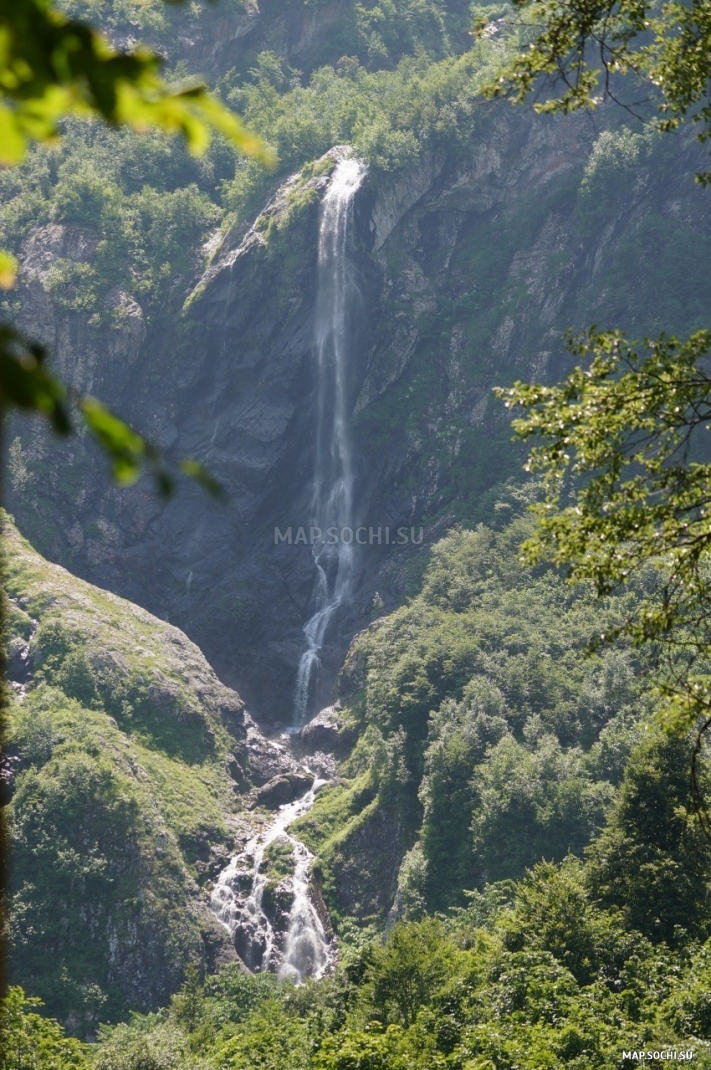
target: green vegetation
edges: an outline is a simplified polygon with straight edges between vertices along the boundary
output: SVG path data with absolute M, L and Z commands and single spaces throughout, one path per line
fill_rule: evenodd
M 295 861 L 293 855 L 293 850 L 286 836 L 281 836 L 271 843 L 265 851 L 265 862 L 271 880 L 275 882 L 292 875 L 295 867 Z
M 653 364 L 626 353 L 631 379 L 618 378 L 620 338 L 593 336 L 598 363 L 557 392 L 518 388 L 510 397 L 543 406 L 544 418 L 527 426 L 552 436 L 544 516 L 550 514 L 572 465 L 593 478 L 572 506 L 537 534 L 526 510 L 541 490 L 507 483 L 482 499 L 479 489 L 507 476 L 516 459 L 505 429 L 484 438 L 469 414 L 429 420 L 455 391 L 489 384 L 494 337 L 499 381 L 512 382 L 504 326 L 523 325 L 519 351 L 549 354 L 550 338 L 588 306 L 614 323 L 631 308 L 639 330 L 698 328 L 711 296 L 708 272 L 688 284 L 688 264 L 709 259 L 709 239 L 666 202 L 665 182 L 677 163 L 661 139 L 611 124 L 561 180 L 472 216 L 451 251 L 452 288 L 422 293 L 418 348 L 398 383 L 359 416 L 358 430 L 376 450 L 394 433 L 422 439 L 418 463 L 440 460 L 461 522 L 486 521 L 473 530 L 454 529 L 413 567 L 411 600 L 356 638 L 341 678 L 344 715 L 357 743 L 333 782 L 292 829 L 316 854 L 314 876 L 341 943 L 336 974 L 300 989 L 230 967 L 214 973 L 224 939 L 206 909 L 207 886 L 228 853 L 235 792 L 226 770 L 247 790 L 244 753 L 222 726 L 221 710 L 235 704 L 185 637 L 145 613 L 43 561 L 7 527 L 7 655 L 20 670 L 10 712 L 10 752 L 20 768 L 10 813 L 14 852 L 11 936 L 16 982 L 1 1012 L 0 1033 L 6 1070 L 227 1070 L 539 1070 L 543 1067 L 620 1067 L 623 1048 L 693 1048 L 695 1066 L 711 1066 L 709 845 L 694 809 L 709 784 L 706 744 L 698 737 L 695 794 L 690 796 L 688 718 L 659 728 L 660 695 L 650 688 L 664 655 L 664 634 L 681 622 L 682 668 L 698 652 L 692 686 L 706 700 L 706 465 L 689 465 L 684 452 L 687 409 L 705 401 L 709 379 L 688 381 L 707 339 L 653 346 Z M 317 204 L 308 182 L 331 165 L 315 161 L 335 143 L 348 142 L 367 160 L 376 191 L 439 153 L 455 169 L 493 128 L 497 112 L 480 108 L 479 91 L 531 31 L 506 24 L 465 52 L 469 5 L 406 0 L 368 0 L 350 5 L 310 69 L 298 72 L 269 48 L 221 76 L 216 93 L 261 133 L 280 159 L 276 175 L 242 159 L 219 137 L 199 159 L 156 132 L 110 131 L 81 117 L 64 120 L 59 147 L 30 151 L 20 166 L 0 174 L 0 241 L 18 254 L 42 227 L 85 243 L 87 255 L 56 258 L 42 283 L 57 310 L 82 314 L 95 331 L 111 330 L 124 307 L 111 302 L 116 289 L 140 303 L 154 338 L 178 313 L 221 236 L 251 220 L 287 173 L 303 168 L 282 212 L 258 216 L 267 259 L 284 269 L 273 302 L 291 301 L 291 282 L 307 255 L 297 226 Z M 68 15 L 100 19 L 113 32 L 137 25 L 145 35 L 171 33 L 179 16 L 156 2 L 65 0 Z M 620 239 L 616 264 L 600 278 L 581 274 L 573 296 L 563 285 L 572 258 L 594 250 L 603 221 L 623 217 L 651 174 L 644 210 Z M 266 910 L 282 910 L 278 886 L 294 869 L 285 837 L 266 851 Z M 17 439 L 9 459 L 12 482 L 23 492 L 38 472 Z M 117 472 L 130 479 L 145 446 L 122 431 Z M 555 295 L 548 320 L 523 315 L 533 288 Z M 36 993 L 73 1034 L 99 1038 L 87 1049 L 38 1012 Z M 571 583 L 542 561 L 555 542 L 555 563 L 582 562 Z M 652 432 L 661 413 L 667 437 L 639 447 L 624 436 Z M 414 315 L 410 293 L 392 293 L 388 312 Z M 108 441 L 121 430 L 97 409 L 94 429 Z M 397 281 L 405 254 L 393 245 L 383 269 Z M 522 242 L 533 253 L 530 279 L 514 268 Z M 605 523 L 589 526 L 579 507 L 593 500 Z M 618 641 L 600 656 L 586 656 L 602 635 Z M 561 237 L 540 248 L 536 240 L 548 223 Z M 638 473 L 654 476 L 652 512 Z M 47 411 L 62 412 L 47 380 Z M 620 456 L 634 475 L 620 486 Z M 659 570 L 660 530 L 669 554 Z M 525 568 L 519 555 L 539 539 Z M 648 609 L 661 591 L 663 615 Z M 401 360 L 394 348 L 383 374 Z
M 650 119 L 664 132 L 674 131 L 689 120 L 700 127 L 697 138 L 704 143 L 711 135 L 711 105 L 707 102 L 711 71 L 708 60 L 711 37 L 708 0 L 694 0 L 687 6 L 672 3 L 659 5 L 649 0 L 582 0 L 573 8 L 562 0 L 514 0 L 505 18 L 487 11 L 478 11 L 477 34 L 483 38 L 501 31 L 503 22 L 511 29 L 521 23 L 527 30 L 514 57 L 509 58 L 484 92 L 491 97 L 506 95 L 518 103 L 537 93 L 536 110 L 546 113 L 592 109 L 606 100 L 623 105 L 631 114 Z M 711 181 L 711 172 L 697 176 L 705 185 Z
M 425 55 L 403 58 L 394 70 L 369 71 L 355 58 L 316 70 L 305 85 L 292 84 L 277 57 L 269 53 L 261 54 L 247 81 L 232 88 L 228 74 L 219 88 L 231 106 L 241 109 L 250 125 L 261 133 L 276 152 L 282 168 L 292 170 L 321 155 L 336 143 L 351 143 L 370 165 L 374 176 L 385 176 L 414 165 L 423 152 L 445 145 L 454 147 L 472 134 L 477 90 L 496 59 L 489 49 L 481 47 L 463 56 L 436 61 Z M 235 177 L 224 186 L 225 207 L 240 214 L 251 211 L 268 187 L 269 176 L 247 161 L 238 161 Z
M 411 165 L 421 152 L 447 141 L 454 144 L 470 135 L 477 86 L 487 69 L 485 49 L 436 62 L 426 55 L 403 59 L 393 71 L 370 72 L 354 59 L 350 66 L 320 68 L 301 86 L 297 72 L 286 73 L 273 53 L 261 53 L 246 79 L 227 74 L 218 88 L 230 106 L 242 108 L 249 124 L 270 141 L 280 162 L 276 178 L 257 161 L 246 162 L 225 142 L 214 138 L 205 154 L 196 159 L 158 133 L 139 136 L 130 131 L 112 132 L 93 123 L 70 122 L 58 153 L 37 149 L 20 168 L 2 175 L 2 237 L 15 252 L 29 227 L 50 220 L 94 227 L 101 241 L 87 279 L 57 280 L 56 285 L 72 308 L 91 310 L 110 281 L 127 286 L 151 308 L 159 309 L 166 295 L 165 285 L 186 270 L 185 249 L 198 249 L 200 240 L 229 211 L 239 220 L 256 213 L 268 190 L 285 175 L 322 155 L 335 144 L 349 142 L 368 160 L 375 173 L 388 173 Z
M 23 765 L 12 807 L 16 854 L 13 933 L 18 979 L 79 1033 L 113 1018 L 88 1050 L 73 1042 L 14 989 L 4 1019 L 10 1044 L 26 1046 L 26 1067 L 150 1070 L 412 1070 L 538 1070 L 543 1066 L 619 1068 L 622 1049 L 693 1049 L 696 1066 L 711 1066 L 711 1040 L 706 991 L 711 941 L 711 851 L 689 800 L 689 741 L 658 726 L 646 676 L 654 660 L 624 645 L 591 659 L 584 653 L 596 631 L 626 619 L 644 592 L 635 588 L 598 602 L 589 586 L 572 587 L 550 568 L 522 569 L 517 558 L 534 521 L 522 514 L 538 490 L 509 484 L 499 492 L 492 526 L 452 532 L 434 547 L 418 593 L 399 611 L 372 624 L 352 645 L 342 684 L 346 719 L 359 738 L 336 783 L 318 793 L 313 810 L 290 829 L 317 852 L 316 875 L 340 935 L 340 964 L 333 976 L 297 989 L 271 975 L 250 977 L 233 965 L 213 974 L 186 891 L 188 874 L 200 877 L 200 844 L 219 841 L 222 729 L 206 711 L 202 736 L 194 731 L 188 643 L 179 648 L 185 683 L 173 695 L 176 725 L 160 733 L 146 706 L 147 663 L 175 681 L 159 624 L 147 615 L 43 562 L 10 530 L 11 655 L 30 641 L 38 681 L 13 711 L 13 745 Z M 111 931 L 135 955 L 134 933 L 152 951 L 159 935 L 170 937 L 155 953 L 175 956 L 176 967 L 163 1011 L 125 1020 L 136 991 L 125 994 L 110 971 L 111 945 L 85 937 L 87 925 Z M 277 886 L 294 865 L 288 840 L 280 839 L 266 851 L 267 909 L 281 910 Z M 129 654 L 138 660 L 125 674 L 127 691 L 105 681 L 106 662 Z M 699 785 L 705 791 L 711 771 L 704 746 L 698 760 Z M 382 936 L 385 914 L 395 893 L 398 919 Z
M 605 902 L 596 894 L 597 859 L 586 864 L 569 857 L 562 864 L 540 863 L 518 884 L 490 885 L 467 906 L 444 915 L 396 923 L 384 940 L 374 939 L 347 953 L 334 976 L 298 989 L 269 975 L 248 977 L 232 966 L 200 983 L 194 972 L 166 1011 L 103 1030 L 85 1065 L 104 1070 L 256 1070 L 490 1070 L 538 1070 L 542 1067 L 620 1068 L 623 1050 L 675 1049 L 692 1052 L 695 1066 L 711 1067 L 711 1036 L 708 1012 L 709 942 L 677 929 L 673 944 L 634 929 L 617 901 Z M 644 821 L 634 825 L 634 838 L 641 851 L 650 846 Z M 646 869 L 647 877 L 663 876 L 668 859 L 661 854 Z M 697 892 L 709 882 L 707 859 L 698 861 Z M 657 756 L 657 777 L 665 778 L 666 741 Z M 656 910 L 655 889 L 648 885 L 643 910 Z M 624 819 L 618 811 L 605 832 L 613 837 Z M 657 842 L 672 830 L 663 820 L 653 836 Z M 22 1030 L 24 1020 L 16 1015 L 12 1028 Z M 639 875 L 636 859 L 630 869 Z
M 598 659 L 586 658 L 586 649 L 600 628 L 612 628 L 633 611 L 639 596 L 635 591 L 597 603 L 593 589 L 581 584 L 572 590 L 553 570 L 525 571 L 518 560 L 522 540 L 531 532 L 533 521 L 518 514 L 535 495 L 535 487 L 506 486 L 493 511 L 501 526 L 453 532 L 434 546 L 419 592 L 405 607 L 374 623 L 354 641 L 343 673 L 342 697 L 360 740 L 342 770 L 351 785 L 325 789 L 295 829 L 315 851 L 327 902 L 337 923 L 354 913 L 367 922 L 390 906 L 369 891 L 370 871 L 379 872 L 381 885 L 388 882 L 387 861 L 367 833 L 391 829 L 390 852 L 408 853 L 399 877 L 400 896 L 432 911 L 463 904 L 465 890 L 520 876 L 542 858 L 560 861 L 570 852 L 580 855 L 603 825 L 629 753 L 639 737 L 639 721 L 653 707 L 643 676 L 653 662 L 622 646 Z
M 219 131 L 236 149 L 268 160 L 260 141 L 245 130 L 240 121 L 200 84 L 169 86 L 159 77 L 160 58 L 145 48 L 122 52 L 113 49 L 106 38 L 88 24 L 72 19 L 46 0 L 14 0 L 0 12 L 3 45 L 0 60 L 0 164 L 10 168 L 22 162 L 30 145 L 52 142 L 60 136 L 61 121 L 70 116 L 97 117 L 111 124 L 141 130 L 155 129 L 183 135 L 191 151 L 199 155 L 207 147 L 212 132 Z M 35 341 L 25 338 L 11 321 L 0 324 L 0 405 L 16 407 L 48 418 L 55 431 L 66 434 L 71 428 L 66 403 L 67 387 L 46 370 L 46 351 Z M 154 468 L 159 488 L 165 493 L 173 485 L 154 449 L 93 397 L 72 396 L 85 425 L 111 459 L 116 480 L 121 483 L 134 482 L 146 461 Z M 18 261 L 5 249 L 0 250 L 0 289 L 10 289 L 14 284 Z M 199 464 L 188 460 L 181 465 L 183 471 L 209 488 L 212 482 Z M 62 277 L 60 284 L 77 285 L 85 298 L 86 281 L 67 263 L 70 278 Z
M 600 629 L 600 641 L 608 641 L 624 631 L 641 649 L 654 643 L 665 655 L 657 683 L 674 700 L 668 714 L 700 729 L 710 710 L 708 683 L 708 567 L 709 548 L 708 491 L 711 474 L 706 443 L 700 433 L 709 427 L 709 378 L 700 365 L 711 344 L 711 332 L 701 330 L 685 343 L 667 336 L 631 348 L 619 332 L 603 333 L 591 330 L 587 338 L 570 345 L 575 353 L 591 363 L 577 368 L 560 387 L 517 384 L 501 393 L 511 406 L 519 405 L 531 412 L 514 424 L 522 437 L 543 439 L 531 452 L 528 469 L 543 472 L 546 499 L 535 508 L 540 522 L 524 550 L 531 564 L 547 559 L 565 568 L 571 580 L 591 580 L 600 596 L 647 576 L 644 605 L 616 627 Z
M 573 581 L 592 578 L 599 594 L 607 594 L 654 568 L 661 579 L 634 619 L 600 637 L 603 642 L 625 631 L 639 646 L 662 645 L 667 659 L 658 684 L 671 697 L 670 716 L 697 730 L 694 759 L 711 724 L 708 658 L 709 495 L 711 474 L 703 431 L 709 427 L 710 380 L 706 368 L 711 337 L 705 318 L 708 302 L 696 303 L 690 287 L 671 283 L 660 290 L 659 336 L 631 342 L 623 332 L 590 328 L 585 338 L 569 338 L 569 351 L 582 362 L 558 387 L 520 383 L 499 394 L 528 413 L 514 425 L 522 439 L 537 438 L 527 469 L 543 473 L 547 498 L 538 510 L 539 528 L 525 549 L 529 562 L 551 561 L 565 568 Z M 694 0 L 688 5 L 584 0 L 573 7 L 559 0 L 512 0 L 517 19 L 533 15 L 528 40 L 483 90 L 489 98 L 505 94 L 520 103 L 536 90 L 538 111 L 566 113 L 608 101 L 638 100 L 629 110 L 667 135 L 689 121 L 697 126 L 697 139 L 705 144 L 711 136 L 709 44 L 711 40 L 709 0 Z M 626 276 L 649 277 L 648 260 L 652 248 L 666 247 L 671 261 L 685 267 L 692 263 L 684 237 L 674 226 L 648 219 L 634 234 L 607 283 L 616 289 Z M 604 191 L 615 171 L 631 171 L 653 142 L 647 134 L 619 139 L 608 131 L 597 142 L 582 189 Z M 682 304 L 691 305 L 697 331 L 684 340 L 674 334 Z M 476 27 L 480 38 L 498 30 L 483 16 Z M 694 784 L 695 806 L 704 813 L 703 792 Z M 633 327 L 628 308 L 637 302 L 628 291 L 626 331 Z M 711 171 L 695 175 L 701 186 L 711 183 Z
M 12 666 L 20 657 L 34 673 L 31 687 L 11 703 L 9 746 L 21 765 L 9 813 L 13 854 L 10 939 L 14 978 L 81 1034 L 93 1031 L 98 1020 L 115 1020 L 133 1009 L 155 1005 L 179 985 L 188 959 L 209 964 L 221 940 L 198 888 L 219 869 L 231 843 L 227 820 L 235 805 L 227 768 L 243 761 L 238 745 L 221 725 L 220 707 L 234 708 L 238 699 L 220 685 L 196 649 L 178 632 L 121 599 L 86 584 L 37 556 L 6 520 L 4 530 L 8 655 Z
M 166 3 L 162 0 L 58 0 L 57 7 L 69 17 L 100 25 L 104 31 L 112 32 L 129 27 L 138 28 L 143 39 L 151 38 L 153 34 L 162 34 L 177 29 L 180 25 L 198 18 L 210 8 L 200 0 L 187 7 Z M 239 14 L 244 11 L 244 0 L 227 0 L 225 5 L 232 12 Z
M 53 297 L 63 308 L 91 313 L 93 326 L 101 327 L 103 317 L 111 315 L 103 301 L 110 287 L 125 287 L 151 309 L 167 298 L 179 275 L 186 275 L 193 269 L 192 254 L 221 213 L 208 194 L 215 182 L 214 170 L 225 167 L 225 144 L 216 145 L 208 155 L 195 160 L 184 150 L 172 150 L 169 141 L 158 134 L 112 133 L 95 124 L 73 122 L 67 129 L 67 136 L 55 152 L 37 151 L 23 167 L 2 173 L 2 240 L 16 250 L 31 227 L 52 222 L 88 229 L 96 235 L 95 250 L 89 261 L 57 260 L 52 266 L 48 284 Z
M 417 170 L 434 157 L 447 159 L 447 170 L 471 167 L 472 144 L 482 146 L 493 132 L 499 111 L 481 102 L 480 89 L 526 36 L 522 29 L 484 39 L 471 48 L 469 5 L 394 0 L 346 6 L 344 27 L 330 29 L 313 65 L 298 71 L 272 49 L 245 53 L 236 68 L 218 74 L 215 94 L 239 112 L 273 149 L 279 161 L 274 173 L 237 153 L 218 137 L 198 159 L 159 132 L 138 135 L 73 118 L 65 124 L 65 137 L 55 150 L 36 149 L 20 167 L 0 175 L 0 227 L 5 245 L 17 255 L 40 224 L 65 227 L 67 248 L 81 237 L 88 251 L 78 259 L 68 250 L 54 262 L 41 282 L 59 315 L 80 312 L 97 342 L 110 339 L 127 306 L 116 290 L 140 303 L 149 332 L 147 346 L 160 345 L 166 326 L 177 323 L 204 266 L 219 246 L 219 236 L 254 220 L 277 185 L 302 165 L 310 175 L 316 159 L 337 143 L 350 142 L 369 163 L 372 189 Z M 430 311 L 415 315 L 410 295 L 390 294 L 382 326 L 382 377 L 402 362 L 402 354 L 389 351 L 393 315 L 403 311 L 417 320 L 418 344 L 401 379 L 359 414 L 360 433 L 377 448 L 405 427 L 412 440 L 422 442 L 422 469 L 436 456 L 452 489 L 446 508 L 467 525 L 481 518 L 480 493 L 517 470 L 520 454 L 503 426 L 486 435 L 463 412 L 441 421 L 431 411 L 446 406 L 448 394 L 486 389 L 491 379 L 492 342 L 517 327 L 516 354 L 551 351 L 551 334 L 587 320 L 586 307 L 615 326 L 629 309 L 640 333 L 666 327 L 682 332 L 702 327 L 710 286 L 705 273 L 689 274 L 688 264 L 709 257 L 708 239 L 701 228 L 687 225 L 685 204 L 670 220 L 664 185 L 678 166 L 673 148 L 624 128 L 603 131 L 587 164 L 492 213 L 478 213 L 454 247 L 448 291 L 421 294 Z M 645 212 L 625 231 L 614 267 L 590 279 L 584 272 L 567 296 L 569 263 L 581 261 L 581 243 L 592 254 L 603 219 L 630 218 L 630 201 L 645 188 Z M 550 292 L 556 312 L 552 324 L 530 315 L 532 284 L 519 279 L 514 259 L 523 242 L 533 243 L 548 219 L 569 232 L 565 247 L 542 252 L 535 268 L 535 291 Z M 97 3 L 71 9 L 114 28 L 132 23 L 150 32 L 141 20 L 161 13 L 171 24 L 182 16 L 193 28 L 212 15 L 209 7 L 173 11 L 154 4 Z M 268 232 L 273 256 L 285 265 L 275 296 L 282 305 L 292 301 L 290 270 L 304 263 L 296 232 L 284 222 Z M 136 439 L 125 440 L 124 476 L 131 479 L 142 456 Z M 297 5 L 276 3 L 263 13 L 265 24 L 294 17 Z M 509 358 L 493 358 L 500 383 L 514 379 Z M 6 316 L 16 315 L 20 307 L 12 294 L 5 298 Z M 493 406 L 484 403 L 488 425 Z M 397 263 L 387 267 L 396 279 Z
M 86 1066 L 85 1047 L 76 1039 L 66 1036 L 59 1023 L 37 1012 L 43 1003 L 38 998 L 27 998 L 21 988 L 15 986 L 10 988 L 0 1006 L 0 1067 L 4 1070 L 58 1070 L 79 1070 Z
M 220 223 L 224 228 L 256 215 L 275 182 L 340 142 L 349 141 L 369 160 L 374 174 L 387 175 L 412 165 L 420 153 L 445 144 L 455 146 L 470 136 L 476 87 L 498 52 L 485 44 L 459 59 L 468 24 L 468 4 L 454 5 L 454 10 L 420 0 L 385 0 L 348 6 L 344 25 L 331 38 L 322 64 L 306 75 L 288 68 L 269 50 L 252 56 L 247 68 L 228 71 L 220 78 L 214 99 L 184 84 L 184 62 L 165 98 L 156 90 L 157 117 L 147 113 L 133 122 L 128 105 L 112 109 L 90 95 L 83 107 L 60 109 L 58 115 L 104 115 L 129 127 L 186 130 L 190 147 L 204 153 L 195 161 L 182 146 L 170 151 L 165 135 L 115 131 L 80 118 L 64 120 L 59 153 L 38 146 L 19 167 L 0 176 L 0 232 L 7 248 L 17 257 L 28 232 L 43 223 L 61 223 L 64 237 L 80 236 L 86 244 L 86 256 L 71 252 L 55 260 L 42 283 L 58 310 L 85 313 L 93 331 L 110 330 L 125 311 L 116 294 L 127 294 L 141 304 L 149 327 L 175 322 L 208 254 L 202 247 Z M 65 433 L 70 426 L 69 402 L 75 402 L 90 432 L 111 458 L 114 476 L 120 483 L 132 483 L 147 464 L 161 492 L 170 492 L 175 481 L 158 451 L 93 399 L 78 399 L 47 371 L 45 351 L 8 328 L 1 338 L 8 354 L 13 403 L 51 416 L 55 430 Z M 64 5 L 71 16 L 97 19 L 108 28 L 170 35 L 178 16 L 156 3 L 77 3 Z M 218 100 L 246 109 L 248 123 L 265 137 L 280 160 L 276 177 L 266 169 L 256 141 L 247 137 Z M 219 489 L 200 465 L 188 458 L 176 467 L 214 493 Z M 0 312 L 11 322 L 20 309 L 11 292 L 1 303 Z M 95 43 L 99 39 L 79 23 L 64 24 L 59 15 L 56 23 Z M 205 122 L 225 131 L 226 138 L 213 138 L 206 153 Z M 209 11 L 193 4 L 186 16 L 195 20 Z M 142 52 L 135 62 L 154 69 L 154 60 Z M 252 153 L 249 165 L 235 150 Z
M 94 123 L 69 121 L 58 152 L 36 149 L 19 169 L 4 173 L 1 194 L 3 240 L 15 250 L 29 227 L 47 219 L 98 227 L 102 246 L 91 280 L 123 265 L 123 282 L 136 273 L 141 281 L 136 293 L 159 307 L 165 294 L 156 289 L 156 278 L 145 278 L 146 269 L 174 275 L 181 270 L 179 250 L 197 245 L 195 233 L 206 232 L 224 210 L 252 213 L 274 182 L 341 142 L 352 143 L 378 173 L 405 168 L 423 151 L 441 143 L 463 141 L 470 132 L 477 86 L 496 57 L 496 50 L 483 45 L 461 57 L 461 39 L 469 25 L 466 5 L 454 13 L 440 4 L 418 0 L 381 0 L 353 5 L 343 40 L 362 46 L 355 56 L 338 53 L 338 39 L 330 40 L 327 62 L 308 76 L 288 67 L 271 51 L 260 52 L 247 70 L 235 69 L 222 76 L 216 92 L 231 107 L 243 110 L 248 125 L 269 141 L 279 162 L 276 179 L 256 160 L 248 164 L 225 139 L 214 138 L 204 154 L 195 157 L 157 132 L 137 136 L 130 130 L 111 131 Z M 159 2 L 132 4 L 69 0 L 62 6 L 76 17 L 93 17 L 111 29 L 127 20 L 138 27 L 158 16 L 173 20 L 182 16 Z M 70 288 L 70 308 L 97 300 L 87 280 L 76 280 L 77 294 Z M 152 231 L 154 240 L 176 240 L 172 261 L 168 250 L 136 246 L 147 237 L 144 230 Z M 366 57 L 384 50 L 386 71 Z M 169 194 L 175 198 L 179 190 L 185 201 L 171 210 Z M 197 11 L 181 13 L 197 19 Z

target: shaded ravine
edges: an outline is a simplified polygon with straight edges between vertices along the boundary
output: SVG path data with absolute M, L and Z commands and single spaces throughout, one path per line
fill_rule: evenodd
M 211 908 L 217 920 L 228 929 L 237 953 L 252 972 L 275 971 L 282 977 L 301 983 L 306 977 L 321 978 L 332 962 L 333 957 L 322 921 L 309 897 L 309 884 L 313 855 L 303 843 L 288 833 L 289 826 L 313 806 L 316 793 L 325 782 L 316 778 L 310 789 L 298 799 L 281 807 L 269 825 L 253 836 L 219 876 L 211 894 Z M 295 869 L 289 881 L 293 897 L 286 927 L 279 929 L 269 917 L 264 905 L 264 894 L 268 879 L 264 864 L 266 848 L 281 836 L 291 845 Z
M 348 251 L 354 198 L 366 175 L 366 166 L 356 158 L 340 159 L 334 170 L 321 206 L 318 255 L 318 290 L 315 325 L 315 349 L 318 365 L 316 452 L 311 505 L 311 531 L 319 533 L 313 549 L 316 577 L 312 600 L 313 613 L 304 626 L 307 648 L 300 660 L 295 688 L 293 718 L 295 727 L 303 726 L 320 669 L 320 652 L 334 613 L 349 597 L 354 571 L 353 530 L 355 526 L 353 507 L 354 479 L 348 417 L 349 318 L 357 291 Z

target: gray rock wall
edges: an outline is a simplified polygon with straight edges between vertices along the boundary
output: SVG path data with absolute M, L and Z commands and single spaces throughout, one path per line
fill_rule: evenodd
M 125 492 L 109 487 L 101 460 L 81 435 L 60 448 L 38 427 L 20 426 L 22 445 L 11 467 L 11 506 L 22 529 L 43 552 L 90 580 L 124 595 L 183 628 L 198 643 L 225 682 L 237 687 L 259 719 L 286 722 L 314 577 L 309 547 L 274 543 L 274 530 L 305 524 L 314 446 L 314 377 L 312 335 L 319 199 L 328 181 L 326 163 L 309 177 L 293 176 L 249 229 L 226 234 L 168 327 L 147 326 L 137 301 L 118 290 L 105 299 L 118 314 L 100 329 L 51 302 L 44 280 L 55 258 L 91 259 L 94 239 L 89 231 L 54 225 L 36 229 L 25 244 L 21 293 L 23 325 L 51 343 L 57 365 L 77 386 L 97 392 L 172 456 L 193 456 L 204 462 L 229 491 L 227 505 L 215 504 L 189 485 L 167 504 L 157 499 L 148 480 Z M 602 207 L 594 226 L 581 215 L 577 192 L 595 133 L 586 118 L 551 120 L 493 105 L 482 109 L 479 136 L 470 144 L 422 161 L 403 176 L 370 176 L 356 199 L 356 256 L 361 297 L 353 319 L 355 361 L 350 389 L 358 479 L 357 512 L 366 526 L 424 530 L 424 546 L 455 520 L 476 518 L 477 503 L 488 487 L 520 470 L 503 407 L 492 399 L 491 385 L 519 377 L 556 376 L 567 366 L 560 332 L 592 321 L 640 330 L 653 320 L 655 279 L 640 281 L 638 304 L 605 284 L 648 219 L 675 219 L 696 240 L 709 233 L 708 199 L 692 185 L 699 152 L 681 141 L 671 163 L 635 173 L 622 200 Z M 360 582 L 352 604 L 338 620 L 325 651 L 319 705 L 326 706 L 339 665 L 354 631 L 401 600 L 418 547 L 367 546 L 360 552 Z M 658 280 L 665 280 L 663 238 L 659 236 Z

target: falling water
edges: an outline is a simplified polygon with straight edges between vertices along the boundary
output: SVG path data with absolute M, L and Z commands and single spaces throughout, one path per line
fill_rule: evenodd
M 219 876 L 211 895 L 211 907 L 218 920 L 228 929 L 240 956 L 248 967 L 256 972 L 278 968 L 279 975 L 299 983 L 307 976 L 320 978 L 330 963 L 329 946 L 322 922 L 308 896 L 309 877 L 313 856 L 303 843 L 288 834 L 289 825 L 312 807 L 316 792 L 323 781 L 316 780 L 309 791 L 295 802 L 281 807 L 271 824 L 252 838 Z M 286 838 L 291 846 L 296 867 L 291 882 L 293 900 L 289 915 L 289 924 L 283 948 L 279 948 L 279 938 L 262 905 L 267 878 L 263 863 L 266 848 L 280 836 Z
M 288 928 L 279 976 L 300 983 L 307 977 L 321 978 L 330 962 L 329 948 L 323 925 L 308 895 L 309 881 L 313 855 L 300 841 L 292 839 L 296 866 L 292 882 L 294 898 L 290 912 Z
M 211 895 L 211 907 L 218 920 L 227 928 L 244 963 L 254 971 L 277 969 L 280 976 L 300 982 L 306 977 L 322 977 L 333 959 L 324 927 L 308 894 L 313 854 L 287 830 L 294 820 L 310 809 L 321 781 L 316 780 L 310 790 L 297 801 L 281 807 L 269 826 L 255 835 L 221 873 Z M 318 364 L 318 399 L 316 456 L 311 507 L 312 524 L 326 534 L 328 528 L 353 528 L 353 470 L 348 427 L 348 323 L 355 286 L 347 250 L 353 199 L 365 176 L 365 166 L 356 159 L 341 159 L 335 167 L 321 206 L 318 254 L 318 292 L 314 346 Z M 299 664 L 294 703 L 294 727 L 302 725 L 320 663 L 320 653 L 332 615 L 348 596 L 353 576 L 353 547 L 340 538 L 333 544 L 323 541 L 313 549 L 317 575 L 313 598 L 314 612 L 303 628 L 308 647 Z M 292 901 L 285 932 L 275 930 L 262 904 L 268 876 L 264 865 L 266 848 L 282 835 L 291 846 L 295 867 L 290 882 Z
M 351 158 L 341 160 L 336 166 L 321 207 L 318 256 L 318 293 L 316 314 L 315 347 L 318 363 L 318 396 L 316 456 L 311 513 L 313 525 L 325 535 L 313 550 L 317 574 L 313 600 L 314 612 L 303 629 L 308 646 L 299 663 L 294 700 L 294 720 L 296 727 L 303 724 L 312 690 L 320 665 L 320 653 L 331 618 L 349 594 L 353 576 L 353 546 L 339 537 L 333 544 L 324 537 L 329 528 L 353 530 L 353 469 L 348 424 L 348 318 L 355 287 L 347 249 L 354 197 L 367 173 L 362 162 Z

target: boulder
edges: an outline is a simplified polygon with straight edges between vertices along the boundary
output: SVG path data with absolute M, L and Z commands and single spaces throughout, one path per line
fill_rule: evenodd
M 246 735 L 245 748 L 246 762 L 249 779 L 255 787 L 260 788 L 269 782 L 282 776 L 298 771 L 298 766 L 282 743 L 266 738 L 249 716 L 245 714 Z
M 13 636 L 7 646 L 7 675 L 10 680 L 22 683 L 26 682 L 32 674 L 32 660 L 30 644 L 19 636 Z
M 254 797 L 255 805 L 260 805 L 272 808 L 291 802 L 309 790 L 314 781 L 313 775 L 300 772 L 290 772 L 273 778 L 257 790 Z
M 302 728 L 298 738 L 307 752 L 312 753 L 319 751 L 330 753 L 343 749 L 349 742 L 343 738 L 342 731 L 344 724 L 340 707 L 335 705 L 323 709 L 307 724 Z

